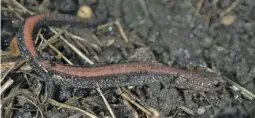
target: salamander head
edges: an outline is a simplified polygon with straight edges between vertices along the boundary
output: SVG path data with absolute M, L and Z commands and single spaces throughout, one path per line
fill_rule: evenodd
M 188 90 L 205 91 L 216 91 L 221 89 L 225 86 L 225 82 L 222 77 L 214 73 L 202 72 L 204 73 L 195 74 L 194 78 L 180 78 L 182 77 L 177 78 L 175 83 L 179 85 L 177 86 L 181 86 L 180 88 L 186 89 Z

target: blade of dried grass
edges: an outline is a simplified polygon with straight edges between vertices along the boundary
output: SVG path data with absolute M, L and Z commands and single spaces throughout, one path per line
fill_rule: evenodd
M 80 108 L 65 104 L 61 103 L 58 102 L 54 100 L 49 98 L 48 101 L 50 103 L 53 105 L 61 107 L 70 109 L 77 110 L 81 112 L 87 116 L 89 116 L 91 118 L 98 118 L 98 117 L 84 110 L 80 109 Z

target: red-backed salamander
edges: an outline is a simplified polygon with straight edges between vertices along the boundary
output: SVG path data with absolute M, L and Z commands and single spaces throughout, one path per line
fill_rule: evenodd
M 180 69 L 167 66 L 159 63 L 139 62 L 135 63 L 115 64 L 103 66 L 96 67 L 92 67 L 72 66 L 68 65 L 54 64 L 47 60 L 43 60 L 37 52 L 34 44 L 32 39 L 34 30 L 36 30 L 39 26 L 48 25 L 62 24 L 81 23 L 86 25 L 84 26 L 93 27 L 96 23 L 91 20 L 85 19 L 79 19 L 74 16 L 67 15 L 63 14 L 47 13 L 46 14 L 36 15 L 30 17 L 26 19 L 24 24 L 19 30 L 17 35 L 20 49 L 22 57 L 31 65 L 36 72 L 42 76 L 48 81 L 52 81 L 56 84 L 70 87 L 87 88 L 96 88 L 97 86 L 105 88 L 108 87 L 112 87 L 134 85 L 142 85 L 154 82 L 165 81 L 170 81 L 176 86 L 182 88 L 196 90 L 209 91 L 215 89 L 216 85 L 220 84 L 220 76 L 209 74 L 204 74 L 208 76 L 206 76 L 196 73 Z M 180 78 L 182 79 L 175 79 Z

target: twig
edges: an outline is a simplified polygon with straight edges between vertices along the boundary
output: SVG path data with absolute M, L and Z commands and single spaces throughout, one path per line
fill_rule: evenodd
M 116 118 L 116 117 L 113 112 L 113 111 L 110 106 L 106 99 L 102 93 L 99 86 L 97 84 L 97 88 L 96 89 L 100 94 L 104 102 L 112 117 L 112 118 Z
M 26 60 L 20 59 L 21 60 L 16 63 L 14 68 L 12 69 L 13 71 L 21 67 L 26 66 L 24 65 L 26 62 Z M 32 66 L 27 66 L 30 67 L 31 67 Z M 29 69 L 28 67 L 27 69 Z M 32 68 L 30 68 L 30 69 L 31 69 Z

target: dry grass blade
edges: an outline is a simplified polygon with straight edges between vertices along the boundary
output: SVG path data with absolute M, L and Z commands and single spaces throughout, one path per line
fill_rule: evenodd
M 0 83 L 2 83 L 5 78 L 8 74 L 9 73 L 12 71 L 16 64 L 15 62 L 13 65 L 12 63 L 12 66 L 7 70 L 5 71 L 7 72 L 1 72 L 1 78 Z M 2 73 L 3 73 L 3 74 L 2 75 Z
M 233 2 L 231 6 L 226 9 L 226 10 L 221 13 L 220 12 L 220 17 L 222 17 L 226 15 L 226 14 L 230 12 L 238 5 L 241 0 L 235 0 L 237 1 Z
M 49 44 L 52 44 L 58 41 L 58 37 L 63 34 L 65 29 L 58 32 L 58 33 L 48 39 L 46 45 L 45 43 L 43 43 L 42 44 L 38 46 L 38 49 L 41 50 L 45 49 Z M 39 34 L 42 34 L 39 31 L 37 35 L 37 38 Z M 44 38 L 43 38 L 44 39 Z M 44 40 L 43 41 L 44 41 Z M 47 44 L 48 43 L 48 44 Z
M 14 81 L 13 80 L 9 78 L 0 88 L 1 92 L 0 90 L 0 95 L 4 94 L 2 93 L 5 92 L 5 90 L 11 86 Z
M 70 33 L 71 32 L 66 31 L 65 33 L 69 36 L 73 38 L 81 41 L 85 41 L 87 43 L 88 42 L 87 39 L 85 39 L 81 37 Z M 101 50 L 101 47 L 99 47 L 103 45 L 102 44 L 97 38 L 94 34 L 93 37 L 93 39 L 96 40 L 97 44 L 95 45 L 91 45 L 98 50 Z M 99 46 L 98 47 L 98 45 L 99 45 Z
M 148 17 L 149 16 L 149 12 L 144 1 L 145 0 L 139 0 L 140 3 L 144 13 L 145 13 L 145 16 Z
M 253 100 L 255 98 L 255 94 L 251 92 L 245 88 L 233 81 L 225 77 L 224 79 L 229 83 L 239 89 L 245 96 L 251 100 Z
M 39 34 L 39 37 L 52 49 L 56 52 L 59 54 L 57 55 L 60 55 L 68 64 L 73 65 L 73 63 L 66 57 L 56 48 L 52 45 L 45 39 L 44 38 L 42 34 Z
M 19 60 L 15 62 L 2 76 L 2 71 L 1 73 L 1 77 L 0 84 L 4 79 L 15 67 L 21 60 Z
M 131 93 L 132 92 L 123 87 L 120 87 L 121 89 L 122 90 L 128 95 L 132 97 L 132 99 L 137 100 L 135 101 L 141 102 L 139 98 L 138 98 L 134 95 Z M 140 104 L 144 105 L 141 103 L 140 103 Z
M 197 17 L 199 14 L 201 8 L 204 2 L 204 0 L 198 0 L 197 4 L 197 8 L 195 12 L 195 15 L 192 19 L 192 24 L 194 24 L 194 22 L 195 22 Z
M 6 72 L 6 71 L 10 69 L 11 66 L 14 66 L 12 65 L 16 63 L 12 61 L 10 62 L 5 59 L 9 59 L 8 58 L 4 58 L 4 60 L 3 59 L 1 56 L 1 62 L 0 66 L 1 72 L 1 77 L 2 75 L 2 74 Z M 4 61 L 8 61 L 6 62 L 2 62 Z M 12 57 L 11 56 L 11 58 L 12 58 Z
M 58 102 L 54 100 L 49 98 L 48 101 L 50 103 L 53 105 L 65 108 L 67 108 L 80 111 L 81 112 L 87 116 L 89 116 L 91 118 L 98 118 L 98 117 L 88 112 L 76 107 L 69 105 L 61 103 Z
M 18 2 L 16 0 L 12 0 L 13 3 L 20 8 L 25 12 L 26 12 L 32 15 L 33 14 L 34 14 L 36 13 L 29 10 L 23 6 Z
M 8 95 L 7 96 L 7 97 L 2 98 L 1 103 L 1 110 L 4 110 L 2 109 L 4 105 L 5 108 L 5 113 L 4 115 L 9 118 L 12 116 L 13 112 L 12 112 L 13 110 L 11 109 L 14 103 L 14 97 L 20 94 L 20 84 L 19 84 L 15 86 L 11 88 L 11 89 Z M 7 103 L 9 104 L 6 104 Z
M 119 89 L 117 89 L 116 93 L 121 96 L 125 99 L 127 100 L 139 109 L 145 113 L 149 116 L 153 116 L 153 115 L 149 110 L 145 108 L 141 105 L 135 101 L 131 98 L 129 97 L 130 96 L 125 93 L 121 91 L 123 90 Z
M 95 29 L 100 30 L 107 27 L 111 26 L 115 24 L 115 22 L 111 22 L 97 26 L 97 28 Z
M 146 108 L 149 110 L 153 113 L 153 117 L 152 115 L 151 118 L 160 118 L 160 114 L 156 109 L 152 108 Z
M 14 81 L 12 79 L 8 79 L 2 86 L 1 84 L 0 91 L 0 95 L 2 95 L 5 91 L 5 90 L 11 86 Z
M 95 63 L 86 56 L 78 49 L 68 41 L 62 36 L 60 36 L 60 39 L 64 41 L 64 43 L 68 45 L 73 51 L 83 59 L 89 63 L 89 64 L 93 65 Z M 49 29 L 56 34 L 57 34 L 57 31 L 55 29 L 51 28 Z
M 38 105 L 31 100 L 23 96 L 18 96 L 16 97 L 24 99 L 32 104 L 38 109 L 40 113 L 42 118 L 44 118 L 43 112 L 42 111 Z
M 1 57 L 7 56 L 11 55 L 11 52 L 10 51 L 6 51 L 0 50 Z
M 106 99 L 102 93 L 99 86 L 97 85 L 98 86 L 96 90 L 99 92 L 104 102 L 112 117 L 112 118 L 116 118 L 116 117 L 113 112 L 113 111 L 110 106 Z
M 123 103 L 127 110 L 131 112 L 133 117 L 134 118 L 139 118 L 139 116 L 137 112 L 132 106 L 129 102 L 124 99 L 123 98 Z M 131 116 L 130 115 L 130 117 L 131 117 Z
M 24 72 L 24 74 L 28 75 L 41 81 L 43 81 L 45 80 L 40 77 L 35 75 L 28 72 Z
M 126 42 L 127 44 L 129 41 L 123 29 L 123 28 L 118 20 L 114 22 L 117 27 L 118 27 L 119 31 L 123 38 Z
M 15 13 L 15 15 L 23 21 L 24 21 L 24 18 L 14 10 L 11 6 L 7 5 L 8 9 L 13 12 Z
M 125 33 L 123 29 L 123 28 L 118 20 L 116 20 L 116 21 L 101 25 L 97 27 L 97 30 L 104 29 L 102 28 L 108 27 L 114 24 L 115 25 L 116 25 L 121 35 L 126 43 L 130 42 L 129 41 L 128 38 Z
M 63 103 L 67 104 L 70 104 L 79 99 L 83 97 L 80 96 L 75 96 L 68 99 L 68 100 Z
M 181 109 L 187 113 L 193 116 L 195 115 L 194 111 L 189 108 L 184 106 L 180 106 L 179 109 Z

